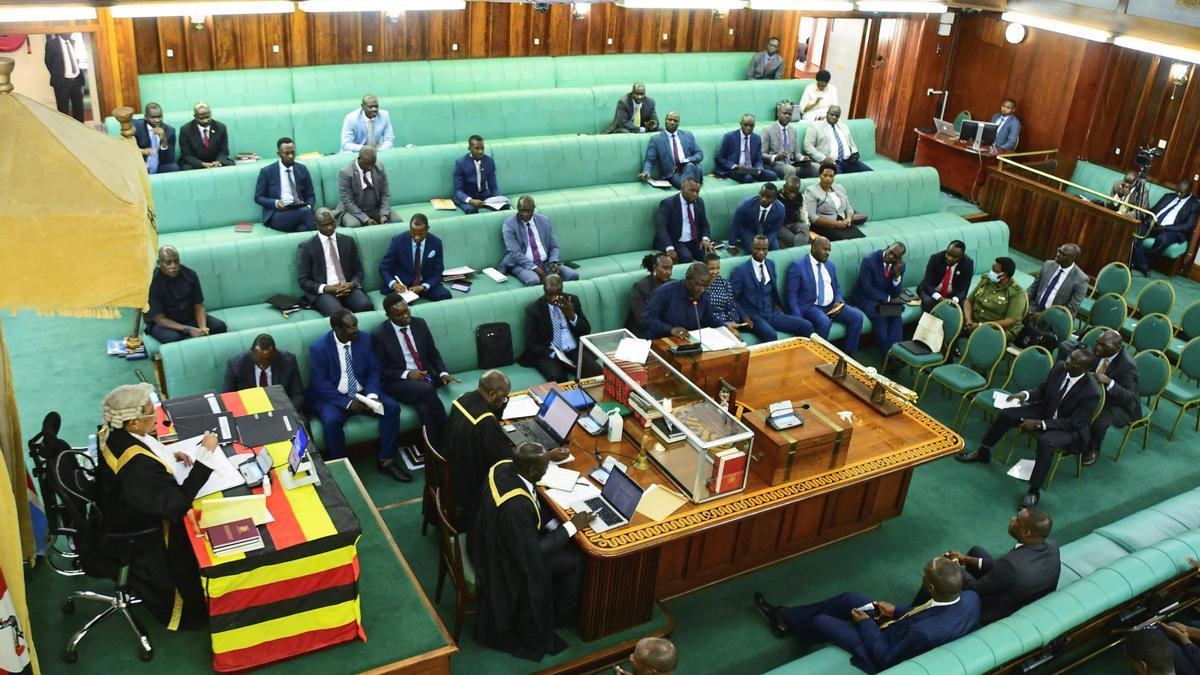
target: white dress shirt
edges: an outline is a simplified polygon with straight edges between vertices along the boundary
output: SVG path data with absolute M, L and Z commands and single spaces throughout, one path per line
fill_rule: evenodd
M 374 188 L 373 182 L 368 184 L 368 179 L 366 173 L 356 161 L 354 165 L 360 184 L 360 189 L 365 190 L 369 187 Z
M 265 373 L 267 386 L 269 386 L 273 383 L 271 370 L 270 366 L 264 369 L 256 365 L 254 367 L 254 381 L 256 386 Z
M 700 231 L 698 225 L 693 223 L 689 213 L 689 204 L 680 192 L 679 200 L 681 207 L 682 220 L 682 225 L 679 239 L 680 243 L 692 242 L 692 227 L 695 225 L 696 231 Z M 666 247 L 666 251 L 674 250 L 674 245 Z M 692 204 L 692 210 L 694 214 L 695 206 Z
M 297 201 L 297 197 L 292 190 L 291 185 L 295 178 L 294 165 L 290 167 L 284 165 L 279 161 L 280 196 L 278 201 L 285 205 L 289 205 Z M 291 180 L 289 180 L 289 171 L 291 175 Z
M 336 250 L 336 231 L 334 236 L 328 236 L 318 233 L 317 236 L 321 246 L 325 262 L 325 268 L 327 283 L 319 285 L 318 289 L 318 293 L 323 293 L 326 286 L 335 283 L 340 283 L 345 280 L 338 280 L 338 275 L 330 253 L 330 243 L 332 243 Z
M 761 262 L 752 259 L 751 261 L 754 266 L 754 275 L 757 282 L 763 285 L 769 283 L 772 279 L 768 268 L 765 264 L 766 260 L 765 259 Z
M 537 494 L 534 488 L 534 485 L 518 473 L 518 476 L 528 492 L 532 495 L 536 512 L 537 511 L 539 523 L 541 523 L 541 517 L 540 506 Z M 567 521 L 561 525 L 567 533 L 569 538 L 574 537 L 578 530 L 571 522 Z
M 482 193 L 482 188 L 483 182 L 482 175 L 481 160 L 473 160 L 475 168 L 476 182 L 477 191 Z
M 829 270 L 825 265 L 810 255 L 811 265 L 815 283 L 818 285 L 817 292 L 814 297 L 826 300 L 825 306 L 833 305 L 834 295 L 831 277 Z
M 1190 196 L 1181 198 L 1176 195 L 1175 201 L 1171 203 L 1158 214 L 1156 214 L 1158 221 L 1158 225 L 1164 227 L 1174 224 L 1176 218 L 1183 207 L 1191 197 Z
M 64 77 L 68 79 L 73 79 L 79 76 L 81 72 L 78 62 L 75 56 L 71 37 L 59 39 L 63 60 Z
M 1068 375 L 1062 388 L 1062 393 L 1059 400 L 1059 407 L 1063 400 L 1071 390 L 1087 373 L 1086 372 L 1074 377 Z M 1051 419 L 1058 419 L 1058 408 L 1056 405 L 1056 409 L 1052 412 Z M 1046 430 L 1046 424 L 1044 420 L 1041 423 L 1041 430 Z M 1026 393 L 1028 398 L 1028 391 Z

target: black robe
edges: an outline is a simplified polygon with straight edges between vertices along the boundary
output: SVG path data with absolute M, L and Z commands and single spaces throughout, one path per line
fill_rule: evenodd
M 479 616 L 475 637 L 481 645 L 507 652 L 517 657 L 538 661 L 546 654 L 558 654 L 568 645 L 554 633 L 554 592 L 552 576 L 543 561 L 547 553 L 570 542 L 563 526 L 542 535 L 544 505 L 538 505 L 516 472 L 511 459 L 493 465 L 480 493 L 479 506 L 468 541 L 468 553 L 475 568 L 479 599 Z
M 98 474 L 99 500 L 104 530 L 137 530 L 158 526 L 164 528 L 164 536 L 142 538 L 130 570 L 132 591 L 155 617 L 172 630 L 203 625 L 207 618 L 206 600 L 200 583 L 199 568 L 183 520 L 197 493 L 207 481 L 212 470 L 199 462 L 195 463 L 187 479 L 180 486 L 166 465 L 135 437 L 124 430 L 113 430 L 102 441 Z
M 490 407 L 479 392 L 475 390 L 460 396 L 451 406 L 441 445 L 453 477 L 454 491 L 452 502 L 456 507 L 459 526 L 464 530 L 468 529 L 472 521 L 482 486 L 492 465 L 499 461 L 512 458 L 512 445 L 500 425 L 497 412 Z

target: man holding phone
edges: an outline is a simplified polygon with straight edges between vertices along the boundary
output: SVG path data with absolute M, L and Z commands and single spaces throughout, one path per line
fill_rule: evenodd
M 583 313 L 578 296 L 563 293 L 563 280 L 558 274 L 547 274 L 543 283 L 544 295 L 525 308 L 525 349 L 518 360 L 521 365 L 536 368 L 548 381 L 565 382 L 574 378 L 576 363 L 583 359 L 582 376 L 587 377 L 599 374 L 599 366 L 591 356 L 581 351 L 578 338 L 592 333 L 589 321 Z
M 180 171 L 176 158 L 176 130 L 171 126 L 164 123 L 162 110 L 159 104 L 152 102 L 146 105 L 143 119 L 133 121 L 134 137 L 146 163 L 148 175 Z

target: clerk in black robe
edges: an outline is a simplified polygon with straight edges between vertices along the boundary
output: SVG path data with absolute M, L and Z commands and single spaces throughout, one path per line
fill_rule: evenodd
M 441 444 L 453 478 L 454 492 L 452 503 L 459 516 L 459 525 L 465 529 L 470 525 L 479 493 L 490 467 L 498 461 L 512 458 L 511 444 L 500 425 L 500 417 L 504 409 L 512 385 L 509 379 L 502 371 L 492 370 L 481 375 L 477 390 L 465 393 L 452 403 Z
M 570 540 L 591 521 L 591 513 L 576 513 L 570 521 L 552 529 L 546 527 L 552 516 L 547 505 L 539 502 L 533 485 L 546 473 L 551 456 L 539 443 L 521 443 L 514 452 L 514 459 L 500 461 L 492 466 L 480 491 L 479 504 L 468 540 L 468 553 L 475 569 L 479 598 L 479 618 L 475 637 L 481 645 L 507 652 L 517 657 L 538 661 L 546 654 L 557 654 L 567 648 L 566 643 L 553 632 L 555 628 L 574 624 L 577 620 L 584 559 L 582 554 Z
M 155 451 L 171 456 L 152 435 L 157 420 L 149 398 L 150 384 L 120 386 L 106 397 L 104 404 L 105 430 L 102 434 L 97 472 L 98 494 L 97 502 L 103 518 L 103 530 L 135 530 L 162 527 L 165 534 L 140 538 L 130 569 L 132 591 L 155 617 L 172 630 L 202 626 L 207 618 L 207 607 L 200 581 L 198 564 L 182 521 L 195 497 L 211 475 L 212 452 L 217 451 L 217 438 L 206 433 L 204 445 L 183 484 L 177 484 L 172 468 Z

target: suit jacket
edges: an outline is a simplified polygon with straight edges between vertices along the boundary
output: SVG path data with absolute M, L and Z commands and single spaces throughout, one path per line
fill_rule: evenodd
M 963 574 L 964 588 L 972 590 L 979 596 L 981 604 L 980 624 L 984 625 L 1009 616 L 1019 609 L 1041 598 L 1057 588 L 1061 569 L 1058 544 L 1053 540 L 1047 540 L 1041 544 L 1025 545 L 1014 548 L 998 559 L 985 558 L 978 578 L 969 573 Z
M 741 202 L 733 214 L 730 226 L 729 245 L 738 247 L 741 251 L 749 252 L 752 241 L 759 229 L 758 219 L 760 211 L 760 204 L 758 195 L 752 195 Z M 768 238 L 772 250 L 779 249 L 778 233 L 783 224 L 786 209 L 778 199 L 772 203 L 761 232 Z
M 386 294 L 394 282 L 393 277 L 398 277 L 405 286 L 417 285 L 414 264 L 414 252 L 411 232 L 405 231 L 392 238 L 387 251 L 381 261 L 379 270 Z M 421 244 L 422 248 L 421 279 L 420 283 L 432 288 L 442 284 L 444 268 L 444 253 L 442 240 L 431 234 L 427 234 Z
M 476 186 L 476 176 L 474 162 L 470 155 L 466 154 L 455 161 L 453 172 L 454 201 L 461 205 L 471 199 L 485 200 L 491 197 L 501 195 L 496 178 L 495 162 L 490 155 L 484 155 L 481 161 L 480 172 L 481 172 L 483 189 L 479 190 Z
M 330 281 L 326 276 L 325 252 L 320 234 L 316 234 L 298 245 L 298 263 L 299 283 L 307 302 L 311 303 L 320 293 L 320 287 Z M 361 288 L 363 279 L 363 270 L 356 242 L 352 237 L 335 232 L 334 236 L 341 266 L 347 281 Z
M 341 132 L 340 152 L 358 152 L 366 142 L 366 118 L 361 107 L 345 115 Z M 374 132 L 376 150 L 390 150 L 394 144 L 394 134 L 388 113 L 381 109 L 377 111 Z
M 167 146 L 166 150 L 158 149 L 158 161 L 160 166 L 176 163 L 176 129 L 164 122 L 162 126 Z M 133 120 L 134 136 L 139 148 L 160 147 L 157 142 L 157 135 L 152 142 L 148 125 L 144 119 Z
M 897 621 L 885 629 L 877 621 L 865 620 L 854 625 L 862 644 L 853 649 L 851 663 L 869 673 L 879 672 L 908 659 L 950 642 L 974 630 L 979 625 L 980 611 L 980 597 L 972 590 L 963 590 L 955 604 L 928 608 L 907 618 Z M 895 617 L 902 617 L 914 608 L 905 606 L 895 606 Z
M 749 80 L 760 79 L 781 79 L 783 70 L 783 60 L 779 53 L 770 56 L 764 51 L 755 54 L 748 65 L 746 73 L 745 79 Z
M 635 106 L 631 94 L 627 94 L 617 101 L 613 120 L 604 133 L 611 133 L 619 128 L 631 132 L 637 132 L 638 128 L 633 123 L 633 117 Z M 654 120 L 657 124 L 657 119 L 654 99 L 645 95 L 641 104 L 641 127 L 645 129 L 647 121 Z
M 533 259 L 525 254 L 529 241 L 529 237 L 524 224 L 515 213 L 503 222 L 502 233 L 506 253 L 500 264 L 501 270 L 507 272 L 517 269 L 532 270 L 535 265 Z M 560 250 L 551 223 L 547 217 L 535 212 L 531 221 L 545 251 L 545 255 L 541 262 L 544 270 L 546 264 L 553 261 L 560 261 Z
M 799 314 L 802 309 L 811 306 L 817 306 L 817 287 L 812 268 L 813 259 L 811 255 L 806 255 L 790 264 L 788 271 L 788 277 L 785 288 L 784 305 L 788 311 L 794 314 Z M 826 307 L 835 304 L 845 302 L 836 273 L 836 268 L 831 258 L 825 262 L 825 271 L 830 277 L 833 298 L 826 298 Z
M 945 252 L 938 252 L 931 255 L 926 267 L 924 276 L 918 287 L 918 293 L 931 296 L 935 292 L 939 292 L 946 270 Z M 974 275 L 974 267 L 973 260 L 965 254 L 956 266 L 951 279 L 951 285 L 949 297 L 957 298 L 960 305 L 964 302 L 971 285 Z
M 714 174 L 723 177 L 729 176 L 733 171 L 734 167 L 740 163 L 742 151 L 742 132 L 740 128 L 724 134 L 716 156 Z M 763 166 L 762 149 L 762 141 L 757 134 L 749 134 L 749 151 L 752 168 L 761 170 Z
M 903 287 L 903 274 L 905 267 L 902 263 L 900 275 L 896 278 L 885 277 L 883 257 L 884 250 L 877 250 L 864 258 L 861 264 L 857 282 L 849 302 L 872 318 L 878 315 L 877 305 L 899 295 Z
M 338 171 L 338 180 L 339 202 L 335 210 L 335 219 L 340 219 L 343 214 L 349 213 L 364 224 L 370 217 L 358 206 L 362 193 L 362 183 L 359 179 L 356 167 L 356 159 Z M 390 192 L 386 170 L 382 164 L 377 162 L 369 172 L 370 179 L 380 203 L 380 217 L 390 216 Z
M 371 344 L 380 372 L 381 381 L 389 383 L 401 380 L 408 370 L 400 337 L 396 333 L 394 325 L 390 320 L 385 320 L 371 332 Z M 409 330 L 417 353 L 432 378 L 431 384 L 435 387 L 443 386 L 439 374 L 448 372 L 447 368 L 425 320 L 419 317 L 413 316 L 409 325 Z
M 525 326 L 524 330 L 525 348 L 518 360 L 521 366 L 534 367 L 541 358 L 550 358 L 552 353 L 551 344 L 553 337 L 553 326 L 551 321 L 549 305 L 544 295 L 525 307 Z M 591 333 L 590 323 L 582 311 L 579 298 L 571 294 L 564 294 L 571 302 L 576 315 L 576 322 L 574 326 L 569 326 L 571 334 L 578 339 Z
M 280 171 L 280 162 L 276 161 L 266 166 L 261 169 L 257 181 L 255 193 L 255 200 L 263 209 L 263 223 L 269 223 L 277 211 L 276 204 L 282 193 Z M 309 171 L 303 164 L 293 163 L 292 172 L 298 194 L 294 195 L 296 200 L 304 202 L 307 206 L 302 208 L 311 208 L 315 200 L 315 192 Z
M 45 44 L 44 62 L 50 74 L 50 83 L 53 88 L 74 82 L 84 82 L 82 67 L 79 74 L 74 79 L 69 79 L 64 76 L 65 64 L 60 38 L 56 35 L 48 35 Z
M 761 316 L 773 314 L 776 307 L 782 307 L 775 264 L 769 257 L 764 260 L 770 278 L 766 286 L 760 283 L 755 273 L 753 260 L 749 259 L 734 269 L 729 277 L 735 301 L 743 315 Z
M 1083 298 L 1087 296 L 1089 283 L 1087 275 L 1076 264 L 1062 282 L 1054 296 L 1049 298 L 1046 306 L 1061 305 L 1067 307 L 1073 315 L 1077 310 Z M 1053 260 L 1046 260 L 1035 282 L 1026 290 L 1031 310 L 1037 303 L 1057 272 L 1062 268 Z
M 291 353 L 277 349 L 275 359 L 269 368 L 271 384 L 281 385 L 297 411 L 304 410 L 304 389 L 296 357 Z M 222 391 L 227 393 L 260 386 L 255 372 L 256 367 L 250 352 L 246 351 L 232 358 L 227 362 Z
M 338 351 L 340 347 L 334 334 L 331 330 L 310 346 L 310 362 L 311 376 L 307 396 L 311 406 L 315 407 L 322 404 L 328 404 L 347 409 L 355 399 L 353 392 L 343 394 L 337 390 L 341 376 L 341 366 Z M 379 395 L 381 390 L 380 367 L 373 353 L 371 336 L 363 330 L 351 343 L 351 351 L 356 381 L 364 387 L 360 393 L 365 396 L 372 394 Z
M 999 148 L 1010 151 L 1016 148 L 1020 134 L 1021 128 L 1020 120 L 1014 115 L 1010 115 L 1007 121 L 998 129 L 996 139 L 994 145 Z M 1001 115 L 997 113 L 992 116 L 990 121 L 994 123 L 999 122 Z
M 815 183 L 807 187 L 803 193 L 804 208 L 810 224 L 815 224 L 818 218 L 830 218 L 839 221 L 844 214 L 853 215 L 854 211 L 844 187 L 836 182 L 832 186 L 832 190 L 841 202 L 840 209 L 836 208 L 829 194 L 820 187 L 819 183 Z
M 1113 413 L 1112 426 L 1121 427 L 1143 415 L 1139 392 L 1139 374 L 1134 359 L 1126 349 L 1120 349 L 1107 367 L 1104 373 L 1113 381 L 1106 391 L 1105 408 Z
M 655 236 L 653 248 L 659 251 L 663 251 L 670 247 L 678 247 L 685 220 L 678 192 L 670 197 L 661 200 L 655 217 Z M 703 199 L 698 197 L 693 204 L 693 209 L 698 236 L 696 241 L 710 237 L 710 228 Z
M 761 150 L 764 163 L 769 166 L 775 163 L 775 155 L 784 151 L 783 133 L 778 123 L 771 123 L 760 132 L 762 149 Z M 798 161 L 804 156 L 803 149 L 803 134 L 796 126 L 789 124 L 787 128 L 788 144 L 787 150 L 788 158 L 784 163 L 793 163 Z
M 694 301 L 688 296 L 683 280 L 672 280 L 661 286 L 650 296 L 642 316 L 641 326 L 644 338 L 653 339 L 669 336 L 672 328 L 678 326 L 691 330 L 703 327 L 718 327 L 723 324 L 714 316 L 707 293 L 701 295 L 700 300 Z M 700 322 L 697 326 L 697 316 Z
M 206 152 L 203 144 L 199 127 L 194 120 L 186 123 L 179 129 L 179 146 L 180 152 L 179 163 L 183 169 L 198 169 L 203 168 L 201 163 L 217 161 L 226 166 L 232 166 L 235 162 L 230 158 L 228 133 L 225 125 L 215 119 L 211 121 L 209 136 L 209 147 Z
M 819 163 L 828 157 L 833 160 L 837 160 L 837 143 L 834 138 L 832 127 L 828 122 L 817 122 L 809 125 L 804 137 L 803 146 L 804 153 L 810 156 L 813 161 Z M 844 145 L 844 154 L 847 158 L 859 151 L 845 123 L 838 121 L 837 126 L 838 133 Z
M 1060 392 L 1067 375 L 1065 364 L 1059 361 L 1054 367 L 1046 379 L 1037 387 L 1029 391 L 1025 405 L 1034 409 L 1034 412 L 1045 425 L 1045 430 L 1061 430 L 1075 433 L 1081 442 L 1087 442 L 1090 436 L 1090 426 L 1099 396 L 1099 388 L 1094 379 L 1087 374 L 1070 389 L 1063 397 Z M 1052 417 L 1057 410 L 1057 417 Z
M 664 130 L 652 136 L 648 145 L 642 170 L 643 173 L 651 174 L 656 166 L 660 178 L 666 180 L 675 174 L 676 165 L 675 158 L 675 151 L 672 147 L 670 135 Z M 687 131 L 676 130 L 676 139 L 679 145 L 680 159 L 680 164 L 694 163 L 698 164 L 703 160 L 704 154 L 697 144 L 692 133 Z
M 1162 229 L 1168 231 L 1177 232 L 1183 235 L 1183 239 L 1187 239 L 1197 222 L 1197 216 L 1200 212 L 1200 201 L 1193 195 L 1189 195 L 1186 201 L 1175 217 L 1174 224 Z M 1170 206 L 1177 197 L 1177 193 L 1171 193 L 1162 196 L 1150 210 L 1157 215 Z

